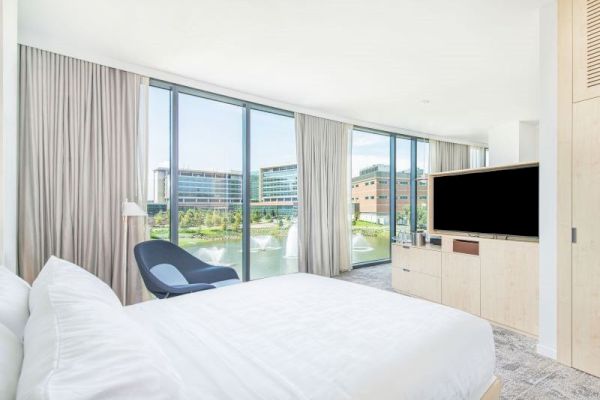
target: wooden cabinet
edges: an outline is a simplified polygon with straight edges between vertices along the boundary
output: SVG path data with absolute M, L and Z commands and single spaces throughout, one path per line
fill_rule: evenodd
M 419 247 L 404 245 L 396 245 L 392 246 L 392 258 L 393 266 L 410 269 L 411 271 L 426 274 L 437 277 L 441 277 L 441 255 L 439 250 L 429 247 Z
M 538 269 L 538 243 L 485 239 L 481 239 L 480 244 L 481 272 L 481 316 L 487 319 L 532 335 L 538 335 L 538 302 L 539 296 Z
M 476 315 L 480 315 L 480 301 L 481 297 L 480 278 L 480 258 L 477 256 L 454 253 L 442 253 L 442 304 L 450 306 Z
M 425 299 L 433 302 L 440 303 L 441 301 L 441 278 L 409 270 L 408 268 L 400 268 L 392 267 L 392 286 L 397 290 L 404 293 Z
M 392 284 L 393 288 L 401 292 L 435 302 L 439 303 L 441 300 L 441 252 L 427 248 L 393 244 L 392 249 Z
M 598 29 L 600 22 L 600 1 L 596 0 L 573 0 L 573 27 L 572 31 L 573 39 L 573 97 L 575 102 L 589 99 L 600 96 L 600 32 Z
M 573 108 L 573 154 L 578 155 L 573 158 L 572 197 L 572 223 L 577 229 L 577 241 L 572 246 L 572 366 L 600 377 L 600 222 L 600 147 L 600 97 L 583 102 L 576 103 Z
M 462 310 L 515 330 L 536 336 L 538 332 L 538 243 L 519 241 L 465 237 L 444 235 L 442 239 L 442 246 L 426 246 L 422 247 L 394 244 L 392 248 L 392 285 L 395 290 Z M 462 254 L 453 245 L 455 239 L 468 240 L 478 245 L 479 255 Z
M 557 355 L 560 362 L 600 377 L 600 223 L 600 176 L 598 172 L 600 165 L 600 53 L 600 0 L 558 0 L 558 126 L 557 149 L 557 249 Z M 576 229 L 576 241 L 572 236 L 572 228 Z

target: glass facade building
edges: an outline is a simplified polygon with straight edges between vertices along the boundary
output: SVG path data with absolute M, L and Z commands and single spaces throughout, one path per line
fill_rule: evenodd
M 178 200 L 179 208 L 184 210 L 191 207 L 200 208 L 222 209 L 227 210 L 241 206 L 242 202 L 242 174 L 239 172 L 218 172 L 195 170 L 180 169 L 178 179 Z M 155 178 L 155 193 L 154 204 L 165 204 L 168 200 L 169 192 L 169 171 L 165 168 L 159 168 L 154 170 Z
M 297 202 L 297 164 L 287 165 L 261 168 L 260 173 L 260 201 L 267 202 L 276 202 L 280 201 L 289 202 Z

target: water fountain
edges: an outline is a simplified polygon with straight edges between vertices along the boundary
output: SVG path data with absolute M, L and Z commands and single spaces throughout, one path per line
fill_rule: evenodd
M 252 252 L 272 250 L 276 250 L 280 248 L 274 241 L 273 236 L 269 235 L 259 235 L 251 237 L 251 242 L 250 251 Z
M 203 261 L 212 265 L 221 266 L 228 266 L 229 264 L 223 263 L 223 257 L 225 253 L 226 248 L 209 247 L 211 248 L 200 248 L 197 253 L 197 257 Z
M 365 237 L 360 233 L 357 233 L 352 235 L 352 251 L 359 252 L 368 252 L 373 250 L 373 248 L 369 243 Z
M 291 226 L 288 232 L 287 241 L 286 239 L 285 256 L 287 258 L 294 258 L 298 257 L 298 225 L 295 221 Z

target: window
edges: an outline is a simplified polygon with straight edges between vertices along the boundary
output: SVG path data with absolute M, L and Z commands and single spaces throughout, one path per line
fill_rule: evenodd
M 179 136 L 178 216 L 178 245 L 209 264 L 231 266 L 242 276 L 242 234 L 241 223 L 243 216 L 242 197 L 243 115 L 244 109 L 240 106 L 183 93 L 179 93 Z
M 411 231 L 411 202 L 409 197 L 411 190 L 410 179 L 411 181 L 411 139 L 397 137 L 396 140 L 396 180 L 397 184 L 396 189 L 396 236 L 408 235 Z
M 427 176 L 429 172 L 429 143 L 424 141 L 419 140 L 417 143 L 416 168 L 416 177 L 418 184 L 416 190 L 417 201 L 416 202 L 416 230 L 427 230 L 428 216 L 428 203 L 427 199 L 428 191 L 428 183 Z
M 150 86 L 149 93 L 149 127 L 148 132 L 149 136 L 148 157 L 148 191 L 147 212 L 151 238 L 169 240 L 170 236 L 170 148 L 170 122 L 171 91 Z
M 297 169 L 294 117 L 255 110 L 251 110 L 251 194 L 250 265 L 252 279 L 297 272 L 298 240 L 297 211 Z
M 375 181 L 380 179 L 389 180 L 390 176 L 390 136 L 354 129 L 352 139 L 352 183 L 357 186 L 364 182 L 364 187 L 353 189 L 352 195 L 369 201 L 359 201 L 353 204 L 352 233 L 352 263 L 359 263 L 371 262 L 390 258 L 389 200 L 384 200 L 389 197 L 389 186 L 381 186 L 375 185 Z
M 149 93 L 149 190 L 148 213 L 152 238 L 171 240 L 195 256 L 213 265 L 225 265 L 233 267 L 244 280 L 297 271 L 297 168 L 295 154 L 295 134 L 293 113 L 247 103 L 234 99 L 156 81 L 152 81 Z

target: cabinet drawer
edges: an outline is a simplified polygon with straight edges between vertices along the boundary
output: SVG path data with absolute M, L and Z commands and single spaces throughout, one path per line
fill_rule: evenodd
M 422 273 L 437 277 L 441 277 L 441 252 L 436 250 L 418 248 L 418 247 L 398 245 L 394 245 L 392 248 L 392 266 L 398 268 L 406 268 L 413 271 Z
M 412 295 L 428 300 L 439 303 L 441 302 L 441 278 L 421 273 L 416 271 L 412 271 L 407 268 L 402 268 L 392 267 L 392 285 L 394 289 Z

